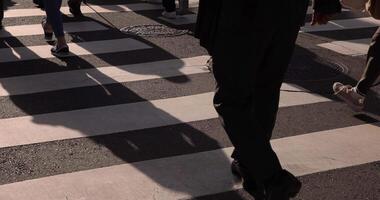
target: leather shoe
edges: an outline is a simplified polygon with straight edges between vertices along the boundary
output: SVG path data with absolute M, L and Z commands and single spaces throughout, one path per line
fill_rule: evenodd
M 231 164 L 231 171 L 234 176 L 238 179 L 243 181 L 243 184 L 242 184 L 245 191 L 247 192 L 257 200 L 265 200 L 265 194 L 264 185 L 262 185 L 256 182 L 253 178 L 248 175 L 248 173 L 247 169 L 240 164 L 237 160 L 234 160 Z
M 288 200 L 291 198 L 295 197 L 299 192 L 302 186 L 302 184 L 294 175 L 289 172 L 285 170 L 283 170 L 278 173 L 266 187 L 266 200 Z

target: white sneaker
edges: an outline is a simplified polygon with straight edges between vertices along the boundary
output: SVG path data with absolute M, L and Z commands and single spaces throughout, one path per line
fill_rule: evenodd
M 339 98 L 347 103 L 354 111 L 359 112 L 363 110 L 364 106 L 365 96 L 362 95 L 358 93 L 356 88 L 351 86 L 352 85 L 343 85 L 342 83 L 336 82 L 335 84 L 334 82 L 333 88 L 334 94 Z
M 169 19 L 176 19 L 177 17 L 176 11 L 170 12 L 164 11 L 163 13 L 162 11 L 162 16 Z

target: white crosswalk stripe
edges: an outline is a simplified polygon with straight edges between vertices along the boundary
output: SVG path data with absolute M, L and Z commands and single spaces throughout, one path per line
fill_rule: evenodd
M 326 31 L 336 31 L 341 30 L 358 29 L 363 28 L 376 27 L 380 26 L 380 21 L 370 17 L 366 17 L 364 18 L 347 19 L 341 20 L 334 20 L 330 21 L 327 25 L 317 26 L 312 26 L 308 24 L 304 27 L 303 27 L 301 31 L 304 32 L 308 33 Z
M 158 100 L 147 102 L 120 105 L 58 113 L 7 119 L 0 119 L 0 125 L 2 128 L 0 147 L 7 147 L 12 146 L 46 142 L 58 140 L 101 135 L 120 132 L 158 127 L 195 121 L 217 118 L 217 114 L 213 108 L 212 103 L 212 99 L 213 93 L 202 94 L 170 99 Z M 281 107 L 311 104 L 316 103 L 329 101 L 331 100 L 321 96 L 305 93 L 300 93 L 294 94 L 283 92 L 282 97 Z M 196 109 L 198 112 L 191 112 Z
M 3 30 L 0 30 L 0 38 L 5 37 L 29 36 L 36 35 L 42 35 L 44 34 L 43 29 L 42 29 L 40 24 L 36 24 L 32 25 L 10 26 L 4 28 Z M 94 31 L 107 30 L 108 28 L 98 23 L 94 22 L 73 22 L 69 23 L 64 23 L 64 28 L 66 33 L 77 32 L 87 32 Z
M 126 197 L 133 200 L 150 199 L 174 200 L 223 192 L 242 187 L 235 182 L 229 170 L 229 156 L 233 149 L 227 148 L 218 150 L 200 153 L 122 165 L 49 177 L 0 186 L 0 198 L 12 200 L 24 199 L 31 197 L 43 200 L 76 199 L 90 199 L 94 200 L 111 199 L 117 200 Z M 380 124 L 369 124 L 367 125 L 346 128 L 274 140 L 272 144 L 286 168 L 290 169 L 299 176 L 334 169 L 347 167 L 380 160 Z M 365 129 L 361 137 L 357 137 L 358 132 Z M 215 170 L 203 170 L 204 166 Z M 351 138 L 357 138 L 354 142 Z
M 333 51 L 344 55 L 355 56 L 363 55 L 367 54 L 369 46 L 369 45 L 371 41 L 372 40 L 370 38 L 362 39 L 343 41 L 336 41 L 328 43 L 324 43 L 317 45 L 323 48 L 328 49 Z
M 211 123 L 219 117 L 213 106 L 213 90 L 203 90 L 204 85 L 194 85 L 198 79 L 214 81 L 207 67 L 208 56 L 202 51 L 192 50 L 191 41 L 188 47 L 176 41 L 189 41 L 188 36 L 173 38 L 148 38 L 128 37 L 115 39 L 111 37 L 93 41 L 69 42 L 71 57 L 77 59 L 65 68 L 49 61 L 50 68 L 46 69 L 42 61 L 53 58 L 50 52 L 51 45 L 30 45 L 22 46 L 23 42 L 37 36 L 43 37 L 43 31 L 40 24 L 5 26 L 0 34 L 0 128 L 0 179 L 5 179 L 0 184 L 0 199 L 13 200 L 37 199 L 42 200 L 121 200 L 162 200 L 187 199 L 241 189 L 241 184 L 235 181 L 229 169 L 230 155 L 233 150 L 230 143 L 225 141 L 225 134 L 211 132 L 222 128 Z M 306 110 L 323 105 L 333 110 L 326 113 L 338 112 L 343 115 L 348 113 L 332 106 L 340 105 L 329 94 L 319 93 L 303 84 L 283 83 L 281 89 L 280 112 L 288 114 L 282 125 L 287 123 L 299 126 L 291 130 L 300 132 L 272 140 L 272 144 L 284 167 L 298 176 L 302 176 L 347 168 L 380 161 L 380 123 L 354 120 L 332 126 L 318 127 L 316 132 L 305 121 L 293 122 L 298 114 L 288 110 Z M 374 28 L 380 25 L 380 21 L 367 17 L 334 20 L 326 26 L 312 27 L 308 25 L 301 30 L 301 34 L 309 35 L 339 31 L 343 34 L 347 31 Z M 318 43 L 317 47 L 347 56 L 366 55 L 370 39 L 366 37 L 347 40 L 336 40 Z M 120 13 L 163 9 L 161 5 L 144 2 L 118 5 L 92 5 L 98 13 Z M 65 22 L 65 33 L 87 32 L 91 34 L 111 29 L 95 21 Z M 48 159 L 60 158 L 50 162 L 36 160 L 25 165 L 22 160 L 8 152 L 20 152 L 19 156 L 53 145 L 55 152 L 46 152 Z M 159 23 L 163 21 L 176 25 L 195 24 L 196 14 L 190 13 L 173 20 L 166 19 L 159 16 L 142 15 L 138 18 L 145 22 Z M 43 11 L 35 8 L 11 9 L 5 11 L 5 18 L 16 19 L 20 17 L 29 18 L 45 15 Z M 98 160 L 105 159 L 99 155 L 111 151 L 113 162 L 99 164 L 91 160 L 91 167 L 83 167 L 80 163 L 90 153 L 99 154 Z M 335 120 L 322 111 L 314 109 L 304 119 Z M 61 155 L 68 159 L 72 168 L 60 167 Z M 102 59 L 101 54 L 107 54 L 109 60 L 118 59 L 117 65 Z M 83 14 L 95 13 L 92 9 L 82 5 Z M 39 163 L 47 168 L 36 172 L 32 168 Z M 162 87 L 169 86 L 183 88 L 176 91 L 169 91 Z M 160 138 L 167 134 L 172 134 L 172 141 L 165 141 Z M 152 141 L 160 144 L 159 149 L 149 149 Z M 83 149 L 78 156 L 74 151 L 76 144 Z M 68 105 L 69 94 L 77 105 Z M 21 170 L 17 173 L 6 171 L 8 165 L 14 167 L 7 170 Z M 121 64 L 119 52 L 127 55 Z M 68 7 L 62 7 L 62 13 L 69 14 Z M 180 139 L 185 145 L 172 145 Z M 135 153 L 138 158 L 129 159 L 131 152 Z M 172 45 L 182 45 L 182 49 L 172 48 Z M 210 123 L 199 128 L 196 123 Z M 110 146 L 123 143 L 115 149 Z M 140 61 L 148 56 L 150 61 Z M 198 1 L 191 1 L 193 8 Z M 16 71 L 11 68 L 17 68 L 25 72 Z M 36 97 L 42 102 L 34 102 Z M 97 58 L 84 58 L 89 55 Z M 173 52 L 179 50 L 179 56 Z M 128 84 L 135 84 L 130 89 Z M 190 132 L 197 136 L 192 138 Z M 165 131 L 155 131 L 160 128 Z M 144 98 L 139 94 L 144 93 Z
M 151 10 L 155 10 L 162 9 L 162 6 L 154 4 L 141 3 L 137 3 L 135 4 L 113 5 L 96 5 L 90 6 L 94 9 L 92 9 L 86 6 L 81 6 L 82 13 L 86 14 L 91 13 L 95 13 L 95 11 L 101 13 L 106 13 L 125 12 Z M 40 9 L 36 8 L 29 8 L 27 9 L 16 9 L 6 10 L 4 14 L 5 19 L 6 18 L 27 17 L 38 16 L 44 16 L 45 12 Z M 70 14 L 69 7 L 62 7 L 60 11 L 64 14 Z
M 68 43 L 72 56 L 76 55 L 76 56 L 96 54 L 111 53 L 151 48 L 151 47 L 143 43 L 133 39 L 126 38 L 126 39 L 107 40 L 77 43 Z M 0 49 L 0 63 L 8 62 L 21 61 L 31 60 L 45 58 L 54 58 L 50 51 L 51 45 L 40 45 L 38 46 L 7 48 Z

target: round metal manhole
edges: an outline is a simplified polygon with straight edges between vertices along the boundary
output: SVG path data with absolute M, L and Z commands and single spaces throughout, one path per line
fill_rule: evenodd
M 324 58 L 318 58 L 303 57 L 293 60 L 288 69 L 285 79 L 287 81 L 324 81 L 338 78 L 340 76 L 344 75 L 348 73 L 348 67 L 340 62 L 330 61 Z
M 155 25 L 142 25 L 128 26 L 120 29 L 123 33 L 134 36 L 145 37 L 172 37 L 184 35 L 188 33 L 190 31 L 186 30 L 182 30 L 171 28 L 167 26 L 159 24 Z

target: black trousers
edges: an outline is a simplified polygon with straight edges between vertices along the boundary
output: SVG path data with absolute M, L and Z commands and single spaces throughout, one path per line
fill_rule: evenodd
M 271 146 L 270 141 L 275 122 L 279 104 L 280 88 L 290 61 L 300 26 L 304 19 L 307 6 L 307 0 L 286 0 L 270 1 L 266 0 L 244 1 L 239 5 L 238 1 L 223 0 L 223 4 L 217 30 L 214 47 L 211 52 L 213 59 L 213 70 L 217 85 L 216 93 L 214 99 L 214 106 L 231 141 L 235 147 L 235 151 L 232 156 L 249 170 L 249 175 L 256 180 L 263 183 L 271 178 L 282 169 L 278 158 Z
M 377 79 L 380 75 L 380 26 L 372 38 L 372 40 L 368 53 L 367 57 L 367 61 L 365 70 L 360 80 L 357 85 L 359 92 L 366 95 Z
M 163 5 L 164 9 L 165 7 L 165 11 L 169 12 L 173 12 L 176 11 L 176 7 L 175 0 L 164 0 L 162 1 Z
M 1 26 L 1 22 L 4 17 L 4 0 L 0 0 L 0 24 Z

